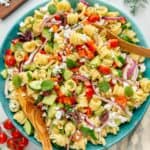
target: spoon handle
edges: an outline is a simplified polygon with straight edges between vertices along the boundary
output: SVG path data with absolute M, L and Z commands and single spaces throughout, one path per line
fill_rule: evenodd
M 146 57 L 150 57 L 150 50 L 149 48 L 145 48 L 140 46 L 138 46 L 134 44 L 132 44 L 122 39 L 118 36 L 114 34 L 106 28 L 102 26 L 97 23 L 94 24 L 94 25 L 101 30 L 104 30 L 102 29 L 106 30 L 107 34 L 108 35 L 106 35 L 108 39 L 114 39 L 112 38 L 118 39 L 120 47 L 122 48 L 122 50 L 127 52 L 134 53 L 138 55 L 140 55 Z

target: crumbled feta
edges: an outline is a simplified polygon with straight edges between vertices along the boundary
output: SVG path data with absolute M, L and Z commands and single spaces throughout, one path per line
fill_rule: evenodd
M 40 8 L 40 10 L 44 12 L 47 11 L 48 7 L 48 5 L 45 6 Z
M 143 72 L 147 69 L 146 68 L 144 64 L 140 64 L 139 67 L 140 67 L 140 71 Z
M 126 82 L 123 82 L 124 87 L 125 86 L 129 86 L 130 85 Z
M 60 120 L 64 113 L 62 110 L 60 110 L 56 112 L 55 116 L 57 120 Z
M 23 27 L 25 25 L 24 22 L 21 22 L 20 25 L 20 27 Z
M 82 34 L 82 40 L 86 42 L 88 40 L 88 36 L 86 34 Z
M 70 38 L 71 33 L 72 35 L 72 30 L 70 28 L 66 30 L 64 30 L 64 37 L 66 38 Z

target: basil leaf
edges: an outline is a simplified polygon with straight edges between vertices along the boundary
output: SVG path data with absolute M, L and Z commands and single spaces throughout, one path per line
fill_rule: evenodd
M 71 68 L 76 67 L 77 63 L 76 65 L 76 62 L 71 59 L 67 59 L 66 62 L 68 68 Z
M 52 4 L 48 6 L 48 10 L 49 14 L 55 14 L 57 10 L 56 6 L 53 4 Z
M 125 60 L 122 56 L 118 56 L 117 59 L 123 64 L 125 64 L 126 61 Z
M 54 82 L 50 80 L 44 80 L 41 85 L 41 87 L 43 91 L 47 91 L 53 89 L 54 85 Z
M 100 92 L 107 92 L 110 88 L 110 86 L 108 82 L 107 81 L 103 81 L 98 84 L 98 85 Z
M 86 136 L 90 136 L 92 139 L 97 140 L 97 138 L 95 134 L 94 130 L 91 129 L 83 126 L 82 125 L 80 129 L 82 133 Z
M 17 88 L 19 88 L 20 87 L 22 83 L 22 79 L 19 75 L 15 75 L 14 77 L 13 75 L 12 81 L 13 85 Z

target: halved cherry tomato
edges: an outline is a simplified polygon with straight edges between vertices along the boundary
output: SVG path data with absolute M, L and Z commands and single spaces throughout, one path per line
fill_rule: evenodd
M 127 104 L 127 98 L 124 96 L 118 96 L 115 98 L 115 102 L 123 108 L 125 108 Z
M 47 53 L 43 50 L 39 50 L 39 53 L 44 54 L 45 54 Z
M 92 109 L 89 107 L 85 107 L 84 110 L 86 112 L 84 112 L 89 118 L 92 114 Z
M 94 53 L 92 51 L 88 50 L 86 50 L 86 57 L 89 59 L 93 59 L 94 57 Z
M 86 90 L 86 96 L 89 101 L 93 96 L 95 92 L 94 93 L 93 87 L 87 87 Z
M 86 45 L 90 51 L 95 52 L 96 50 L 96 46 L 93 40 L 91 40 L 87 42 Z
M 93 23 L 100 20 L 100 19 L 99 15 L 95 14 L 94 14 L 90 16 L 89 15 L 88 20 L 89 22 Z
M 77 45 L 76 48 L 78 50 L 82 50 L 83 49 L 83 45 Z
M 85 49 L 82 49 L 78 50 L 78 53 L 80 57 L 85 57 L 86 55 L 86 50 Z
M 8 119 L 4 121 L 3 126 L 5 129 L 10 130 L 14 129 L 14 125 L 12 124 L 11 120 Z
M 60 15 L 56 15 L 54 17 L 56 21 L 57 19 L 57 21 L 61 20 L 61 16 Z
M 8 49 L 9 50 L 6 50 L 5 54 L 8 55 L 12 55 L 13 51 L 12 53 L 12 50 Z
M 21 138 L 22 136 L 22 134 L 16 129 L 14 129 L 11 133 L 12 137 L 15 139 Z
M 59 97 L 58 100 L 59 103 L 71 105 L 75 104 L 75 98 L 73 97 L 61 96 L 63 97 Z
M 2 132 L 0 132 L 0 144 L 4 144 L 7 140 L 7 137 L 6 133 Z
M 98 68 L 99 72 L 105 75 L 107 75 L 111 73 L 111 69 L 110 68 L 106 66 L 100 65 Z
M 110 39 L 108 42 L 108 46 L 111 48 L 115 48 L 118 47 L 119 43 L 118 39 Z
M 15 57 L 12 55 L 6 55 L 5 58 L 5 64 L 9 67 L 13 67 L 16 63 Z
M 28 60 L 29 59 L 29 55 L 27 53 L 24 57 L 24 62 Z

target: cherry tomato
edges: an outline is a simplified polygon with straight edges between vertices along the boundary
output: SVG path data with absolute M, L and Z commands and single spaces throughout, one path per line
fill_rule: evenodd
M 99 15 L 95 14 L 94 14 L 90 16 L 89 15 L 88 20 L 89 22 L 93 23 L 100 20 L 100 19 Z
M 9 138 L 7 141 L 7 147 L 11 150 L 16 150 L 16 146 L 17 148 L 16 143 L 16 142 L 13 138 Z
M 15 139 L 21 138 L 22 136 L 22 134 L 16 129 L 14 129 L 11 133 L 12 137 Z
M 18 141 L 18 145 L 21 147 L 26 147 L 28 144 L 29 143 L 27 138 L 23 137 Z
M 39 53 L 44 54 L 45 54 L 47 53 L 43 50 L 39 50 Z
M 60 15 L 56 15 L 54 16 L 55 20 L 59 20 L 57 21 L 61 20 L 61 16 Z
M 76 98 L 72 97 L 63 96 L 59 98 L 58 101 L 60 103 L 71 105 L 75 104 L 75 99 Z
M 8 49 L 9 50 L 6 50 L 5 54 L 8 55 L 12 55 L 13 51 L 12 53 L 12 50 Z
M 100 72 L 105 75 L 107 75 L 111 73 L 111 69 L 109 67 L 105 66 L 102 66 L 102 65 L 98 67 L 99 72 Z
M 96 50 L 96 46 L 94 42 L 95 41 L 90 40 L 92 41 L 88 41 L 86 44 L 89 50 L 93 52 L 97 51 Z
M 15 57 L 12 55 L 6 55 L 5 58 L 5 62 L 8 67 L 13 67 L 16 63 Z
M 94 53 L 90 50 L 86 50 L 86 57 L 91 60 L 92 59 L 94 58 Z
M 4 132 L 0 132 L 0 144 L 4 144 L 7 140 L 7 136 Z
M 89 118 L 92 114 L 92 111 L 90 107 L 85 107 L 84 110 L 86 112 L 84 112 Z
M 20 146 L 17 146 L 15 150 L 24 150 L 24 147 Z
M 93 97 L 94 93 L 95 93 L 92 87 L 87 87 L 86 90 L 86 96 L 88 99 L 89 100 Z
M 82 50 L 83 49 L 83 45 L 77 45 L 76 48 L 78 50 Z
M 112 48 L 114 48 L 118 47 L 119 43 L 118 39 L 110 39 L 108 42 L 108 46 Z
M 6 122 L 3 123 L 4 128 L 8 130 L 14 129 L 14 125 L 12 124 L 11 120 L 8 119 L 4 121 Z
M 124 96 L 119 96 L 115 98 L 115 102 L 123 108 L 125 108 L 127 104 L 127 98 Z

